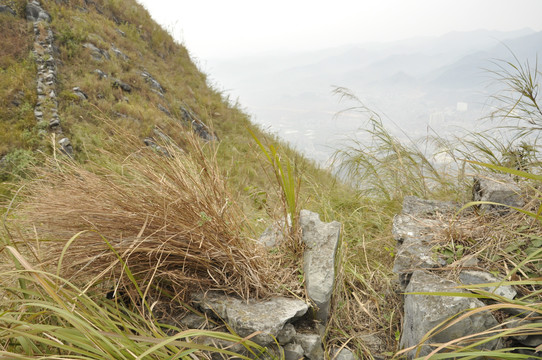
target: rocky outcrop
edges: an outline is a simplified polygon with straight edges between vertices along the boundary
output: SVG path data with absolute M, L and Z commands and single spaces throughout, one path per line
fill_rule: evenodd
M 190 111 L 184 106 L 180 107 L 181 112 L 182 120 L 186 123 L 190 125 L 195 133 L 201 138 L 207 141 L 219 141 L 218 136 L 213 132 L 199 119 Z
M 466 297 L 444 296 L 409 294 L 409 293 L 422 292 L 433 293 L 440 292 L 467 293 L 467 291 L 456 288 L 459 284 L 422 270 L 415 270 L 407 287 L 404 303 L 404 315 L 402 335 L 400 343 L 401 348 L 407 348 L 418 345 L 423 338 L 428 332 L 447 320 L 467 310 L 484 306 L 480 300 Z M 487 330 L 498 325 L 497 321 L 491 313 L 486 311 L 470 316 L 455 324 L 438 332 L 421 346 L 419 354 L 416 354 L 417 348 L 406 354 L 409 359 L 428 355 L 433 349 L 429 344 L 443 343 Z M 500 347 L 500 342 L 496 340 L 485 344 L 481 347 L 490 350 Z
M 434 248 L 437 241 L 436 236 L 449 226 L 448 222 L 459 207 L 451 203 L 424 200 L 413 197 L 405 197 L 402 212 L 393 219 L 393 235 L 397 242 L 397 253 L 393 270 L 398 275 L 400 288 L 405 293 L 404 302 L 404 319 L 400 342 L 401 348 L 415 348 L 406 353 L 408 359 L 429 354 L 434 349 L 431 344 L 448 342 L 473 335 L 500 326 L 496 318 L 488 311 L 481 311 L 467 317 L 448 327 L 441 327 L 438 332 L 433 330 L 437 327 L 452 318 L 471 309 L 480 308 L 486 305 L 481 301 L 472 297 L 428 295 L 441 292 L 464 294 L 469 293 L 458 286 L 463 285 L 487 284 L 487 286 L 475 288 L 489 292 L 506 299 L 513 299 L 517 294 L 513 287 L 500 284 L 503 280 L 483 271 L 464 269 L 458 271 L 457 282 L 446 278 L 447 272 L 442 272 L 446 263 L 442 257 Z M 474 200 L 503 203 L 509 206 L 522 206 L 519 188 L 509 177 L 497 176 L 475 177 L 473 193 Z M 509 208 L 486 204 L 481 207 L 486 212 L 490 211 L 497 216 L 504 213 Z M 503 346 L 498 339 L 480 345 L 479 349 L 493 350 Z M 477 266 L 477 260 L 472 257 L 464 259 L 459 266 Z M 424 338 L 431 329 L 435 333 L 427 339 Z
M 317 308 L 314 317 L 325 325 L 329 316 L 330 304 L 335 282 L 335 262 L 336 252 L 340 234 L 341 224 L 335 221 L 330 223 L 325 223 L 320 220 L 318 214 L 305 210 L 301 210 L 300 215 L 300 224 L 302 231 L 302 239 L 306 247 L 304 254 L 304 266 L 305 286 L 308 296 L 315 304 Z
M 38 1 L 32 1 L 26 4 L 26 19 L 33 22 L 42 21 L 50 22 L 51 20 L 51 16 L 43 9 Z
M 521 191 L 518 185 L 514 182 L 510 176 L 493 174 L 490 176 L 477 176 L 474 178 L 473 195 L 473 200 L 477 201 L 497 203 L 503 205 L 487 204 L 483 204 L 479 206 L 482 210 L 505 213 L 509 210 L 509 207 L 519 207 L 523 206 L 523 200 L 521 196 Z
M 17 15 L 16 11 L 11 7 L 8 5 L 0 5 L 0 13 L 6 13 L 15 16 Z
M 302 239 L 305 244 L 304 265 L 305 284 L 311 303 L 315 305 L 312 309 L 306 302 L 298 299 L 277 297 L 263 300 L 244 300 L 216 292 L 194 294 L 192 298 L 194 306 L 207 316 L 226 323 L 239 335 L 244 337 L 258 332 L 262 332 L 251 339 L 260 345 L 274 347 L 278 344 L 286 359 L 297 360 L 303 357 L 310 360 L 324 360 L 323 338 L 325 323 L 329 317 L 330 303 L 335 283 L 336 252 L 340 234 L 341 224 L 337 222 L 323 223 L 318 214 L 303 209 L 300 213 L 300 223 L 302 230 Z M 191 315 L 179 321 L 192 328 L 203 328 L 206 321 L 200 317 Z M 281 227 L 269 232 L 269 237 L 276 237 L 268 242 L 264 241 L 268 247 L 279 246 L 284 237 L 280 235 Z M 354 355 L 344 348 L 339 355 L 341 359 L 355 359 Z
M 44 130 L 46 129 L 58 135 L 58 144 L 63 153 L 73 157 L 73 148 L 69 139 L 63 136 L 60 117 L 58 113 L 57 82 L 57 69 L 54 50 L 54 34 L 49 24 L 51 17 L 41 6 L 38 1 L 32 1 L 26 5 L 26 18 L 30 21 L 34 21 L 33 27 L 35 39 L 33 52 L 37 63 L 37 72 L 36 89 L 38 98 L 34 110 L 34 115 L 39 129 Z
M 88 42 L 81 45 L 85 48 L 89 50 L 92 58 L 97 61 L 101 61 L 105 59 L 109 60 L 110 58 L 108 52 L 104 50 L 99 48 L 93 44 L 89 42 Z
M 268 300 L 260 301 L 249 300 L 248 302 L 242 300 L 234 297 L 215 292 L 209 292 L 205 294 L 198 294 L 193 297 L 193 302 L 210 316 L 217 316 L 229 324 L 238 335 L 245 337 L 257 332 L 262 332 L 251 340 L 263 346 L 267 346 L 273 344 L 276 338 L 282 337 L 283 344 L 290 342 L 294 336 L 295 332 L 294 327 L 287 327 L 286 325 L 302 317 L 308 311 L 308 306 L 303 300 L 277 297 Z

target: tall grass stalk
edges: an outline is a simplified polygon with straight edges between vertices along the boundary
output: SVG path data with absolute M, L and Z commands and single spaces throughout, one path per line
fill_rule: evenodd
M 403 143 L 385 127 L 380 116 L 363 104 L 359 98 L 349 90 L 344 88 L 335 88 L 334 93 L 339 96 L 341 101 L 348 100 L 355 104 L 337 114 L 354 111 L 367 117 L 368 127 L 362 130 L 369 139 L 350 139 L 348 145 L 336 151 L 334 155 L 340 174 L 344 174 L 353 184 L 366 194 L 378 198 L 382 198 L 388 201 L 392 199 L 401 199 L 406 195 L 416 195 L 422 197 L 426 197 L 432 194 L 444 192 L 450 193 L 457 190 L 452 179 L 438 168 L 418 145 L 412 140 L 407 144 Z
M 297 170 L 288 157 L 280 155 L 277 148 L 271 143 L 267 148 L 252 131 L 247 129 L 261 150 L 272 169 L 272 176 L 275 180 L 282 203 L 283 207 L 283 214 L 289 234 L 292 250 L 297 253 L 301 251 L 302 247 L 301 240 L 299 222 L 299 197 L 301 181 L 301 177 L 297 174 Z

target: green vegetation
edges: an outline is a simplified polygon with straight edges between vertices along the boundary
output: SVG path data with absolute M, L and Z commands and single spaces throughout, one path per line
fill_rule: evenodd
M 355 140 L 336 153 L 337 162 L 346 179 L 340 180 L 250 123 L 248 116 L 206 83 L 206 78 L 190 59 L 188 52 L 152 21 L 148 13 L 132 0 L 74 0 L 44 4 L 51 15 L 59 59 L 57 86 L 62 127 L 75 148 L 75 159 L 65 158 L 34 121 L 36 64 L 31 53 L 32 27 L 21 17 L 0 16 L 0 173 L 4 203 L 3 232 L 2 302 L 0 357 L 35 358 L 125 359 L 132 358 L 186 358 L 216 351 L 197 341 L 208 336 L 236 342 L 242 340 L 232 334 L 192 331 L 161 323 L 150 309 L 158 306 L 160 298 L 169 298 L 178 311 L 186 311 L 183 294 L 192 289 L 217 288 L 246 297 L 260 297 L 279 293 L 305 297 L 299 273 L 298 210 L 305 207 L 320 214 L 323 221 L 337 220 L 343 224 L 337 285 L 330 322 L 326 330 L 327 348 L 346 346 L 362 357 L 371 358 L 364 336 L 371 333 L 381 340 L 381 353 L 396 354 L 401 322 L 401 296 L 395 290 L 392 270 L 395 243 L 390 232 L 393 216 L 400 211 L 403 198 L 408 195 L 467 202 L 470 174 L 484 167 L 467 159 L 525 171 L 509 173 L 526 177 L 536 182 L 521 181 L 529 200 L 523 211 L 499 220 L 473 214 L 441 235 L 440 250 L 448 255 L 450 263 L 476 253 L 489 270 L 500 273 L 522 290 L 522 298 L 508 304 L 479 290 L 478 294 L 502 303 L 488 307 L 491 311 L 503 306 L 528 308 L 539 313 L 540 281 L 532 277 L 540 273 L 540 201 L 537 147 L 535 133 L 542 124 L 542 114 L 538 105 L 539 70 L 534 67 L 503 64 L 503 72 L 495 75 L 506 85 L 507 92 L 496 95 L 500 105 L 493 118 L 523 120 L 522 126 L 502 129 L 513 136 L 502 137 L 498 132 L 470 134 L 453 139 L 424 138 L 429 146 L 447 154 L 454 166 L 439 168 L 418 145 L 402 143 L 385 128 L 381 119 L 344 88 L 336 93 L 353 104 L 349 110 L 366 114 L 371 146 Z M 287 246 L 268 254 L 252 241 L 270 224 L 289 215 L 292 220 Z M 220 136 L 219 144 L 192 137 L 191 125 L 183 120 L 183 108 L 191 112 Z M 83 44 L 88 42 L 108 53 L 110 59 L 96 60 Z M 145 70 L 166 89 L 163 94 L 154 90 L 142 75 Z M 112 77 L 131 85 L 131 93 L 112 86 Z M 154 151 L 141 140 L 150 136 L 162 150 Z M 272 356 L 249 341 L 243 341 L 254 353 Z M 77 85 L 89 98 L 83 101 L 70 90 Z M 462 344 L 446 344 L 457 351 L 471 351 Z M 116 56 L 111 43 L 128 57 Z M 104 296 L 111 291 L 118 295 L 111 301 Z M 97 68 L 107 75 L 106 79 L 95 73 Z M 510 336 L 503 330 L 497 336 Z

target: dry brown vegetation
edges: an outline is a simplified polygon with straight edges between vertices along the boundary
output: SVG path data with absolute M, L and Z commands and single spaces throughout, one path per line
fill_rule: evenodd
M 121 285 L 131 284 L 131 279 L 125 275 L 126 266 L 136 278 L 140 287 L 150 289 L 150 286 L 171 288 L 181 299 L 187 291 L 199 289 L 219 289 L 245 297 L 264 297 L 288 290 L 299 294 L 299 285 L 289 267 L 296 266 L 295 260 L 287 264 L 277 256 L 272 258 L 264 248 L 247 236 L 245 218 L 228 190 L 216 163 L 215 150 L 203 149 L 193 135 L 186 133 L 188 140 L 187 152 L 167 143 L 162 145 L 169 155 L 132 143 L 123 150 L 138 149 L 130 153 L 117 148 L 117 153 L 103 153 L 110 161 L 110 166 L 88 164 L 84 167 L 67 159 L 53 161 L 48 167 L 39 170 L 40 177 L 27 184 L 21 195 L 22 203 L 16 213 L 31 232 L 25 234 L 27 244 L 29 236 L 50 240 L 41 243 L 35 251 L 38 257 L 47 264 L 60 267 L 62 275 L 78 283 L 96 277 L 93 281 L 116 279 Z M 127 133 L 122 138 L 130 143 Z

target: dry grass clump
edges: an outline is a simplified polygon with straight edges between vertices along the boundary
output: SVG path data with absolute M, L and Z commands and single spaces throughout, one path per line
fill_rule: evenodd
M 270 295 L 278 289 L 281 283 L 289 283 L 287 269 L 277 261 L 271 261 L 267 252 L 258 244 L 243 234 L 244 218 L 226 188 L 212 151 L 200 148 L 196 139 L 190 138 L 188 151 L 184 151 L 173 145 L 161 144 L 168 154 L 143 147 L 125 157 L 111 153 L 101 154 L 108 157 L 107 163 L 83 166 L 69 161 L 55 161 L 53 165 L 42 171 L 39 179 L 28 184 L 21 204 L 17 212 L 19 220 L 29 229 L 34 228 L 41 247 L 35 251 L 47 264 L 58 266 L 64 276 L 88 280 L 93 276 L 95 281 L 112 277 L 121 284 L 130 284 L 130 273 L 135 277 L 140 287 L 145 288 L 151 284 L 171 288 L 180 296 L 190 289 L 219 289 L 245 297 L 258 297 Z
M 457 268 L 458 272 L 463 266 L 466 260 L 473 257 L 479 259 L 477 268 L 500 274 L 510 281 L 525 280 L 538 276 L 542 270 L 542 258 L 536 254 L 542 245 L 542 228 L 539 220 L 520 212 L 511 209 L 508 213 L 503 216 L 470 210 L 460 214 L 450 226 L 443 229 L 435 237 L 439 239 L 436 250 L 448 258 L 448 269 Z M 522 209 L 527 212 L 536 212 L 540 205 L 540 200 L 532 195 L 529 202 Z M 533 290 L 521 287 L 523 292 L 527 293 Z

